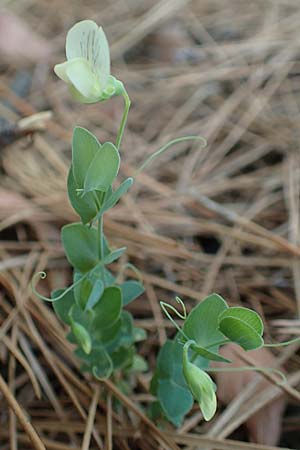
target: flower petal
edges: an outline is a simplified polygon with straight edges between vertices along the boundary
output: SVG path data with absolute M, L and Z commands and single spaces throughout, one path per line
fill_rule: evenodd
M 66 55 L 68 60 L 75 58 L 85 58 L 90 64 L 100 83 L 102 90 L 106 85 L 110 72 L 110 56 L 108 43 L 103 29 L 94 22 L 90 20 L 84 20 L 74 25 L 67 34 L 66 45 Z
M 96 33 L 98 29 L 98 25 L 94 22 L 90 20 L 84 20 L 77 23 L 68 31 L 66 41 L 66 56 L 68 61 L 74 58 L 81 57 L 89 60 L 89 54 L 88 50 L 91 49 L 92 36 Z
M 69 83 L 69 79 L 66 73 L 66 69 L 68 65 L 68 62 L 63 62 L 65 63 L 57 64 L 54 67 L 54 71 L 57 76 L 61 79 L 67 83 Z
M 75 58 L 66 63 L 65 72 L 70 84 L 74 86 L 76 90 L 90 102 L 97 101 L 101 96 L 101 90 L 100 85 L 87 60 L 80 58 Z
M 105 34 L 101 26 L 100 28 L 99 26 L 96 36 L 95 42 L 97 43 L 97 47 L 94 51 L 94 59 L 93 63 L 94 69 L 98 78 L 99 76 L 100 83 L 103 89 L 107 84 L 110 73 L 110 55 L 108 42 Z

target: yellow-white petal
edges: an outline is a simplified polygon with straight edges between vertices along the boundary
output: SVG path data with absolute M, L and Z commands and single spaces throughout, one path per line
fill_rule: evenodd
M 72 60 L 74 58 L 85 58 L 90 64 L 96 76 L 100 83 L 102 90 L 106 85 L 110 72 L 110 56 L 108 43 L 103 29 L 94 22 L 90 20 L 84 20 L 74 25 L 68 32 L 66 42 L 66 55 L 68 60 Z
M 68 62 L 63 62 L 65 63 L 57 64 L 54 67 L 54 71 L 57 76 L 61 79 L 67 83 L 69 82 L 69 79 L 66 73 L 66 69 L 68 64 Z
M 89 63 L 85 59 L 81 58 L 76 58 L 67 62 L 66 73 L 72 85 L 84 96 L 88 98 L 100 97 L 101 93 L 101 88 L 99 83 Z
M 82 58 L 75 58 L 64 63 L 56 65 L 54 69 L 56 74 L 72 88 L 82 96 L 81 101 L 85 98 L 84 102 L 89 103 L 95 102 L 99 100 L 101 96 L 101 89 L 100 84 L 95 75 L 90 65 L 86 59 Z M 76 100 L 79 100 L 78 95 Z
M 94 21 L 90 20 L 84 20 L 77 23 L 68 31 L 66 39 L 66 54 L 67 60 L 80 57 L 87 59 L 89 59 L 89 49 L 91 52 L 93 39 L 92 40 L 93 35 L 98 31 L 98 25 Z

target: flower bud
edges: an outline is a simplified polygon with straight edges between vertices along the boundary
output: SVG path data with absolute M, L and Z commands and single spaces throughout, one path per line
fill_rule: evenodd
M 205 420 L 207 421 L 211 420 L 215 413 L 217 407 L 217 403 L 213 381 L 207 373 L 189 361 L 188 356 L 188 350 L 190 346 L 195 342 L 189 341 L 184 345 L 183 356 L 183 373 L 188 386 L 191 392 L 195 399 L 198 403 L 201 411 Z

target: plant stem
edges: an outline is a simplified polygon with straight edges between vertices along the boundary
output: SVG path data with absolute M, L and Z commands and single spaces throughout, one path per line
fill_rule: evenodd
M 124 99 L 125 104 L 123 113 L 116 141 L 116 145 L 117 149 L 119 149 L 123 135 L 125 128 L 127 120 L 128 114 L 130 108 L 131 102 L 129 97 L 125 88 L 124 89 L 122 94 Z
M 139 168 L 135 171 L 134 176 L 134 178 L 140 174 L 146 166 L 150 163 L 158 156 L 163 153 L 170 147 L 175 144 L 190 140 L 198 140 L 202 142 L 202 148 L 206 147 L 206 142 L 204 138 L 200 136 L 184 136 L 186 137 L 177 138 L 173 140 L 170 141 L 155 152 L 150 155 Z
M 228 343 L 231 342 L 229 339 L 225 339 L 217 342 L 215 342 L 209 345 L 204 347 L 206 349 L 208 349 L 212 347 L 217 346 L 223 345 Z
M 103 216 L 102 214 L 99 218 L 98 223 L 98 247 L 99 257 L 100 261 L 103 261 L 104 257 L 104 245 L 103 226 Z

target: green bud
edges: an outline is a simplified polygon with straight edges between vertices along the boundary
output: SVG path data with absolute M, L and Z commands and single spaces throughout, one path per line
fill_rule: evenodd
M 90 354 L 92 346 L 91 338 L 87 330 L 81 325 L 79 323 L 73 322 L 72 325 L 72 331 L 78 343 L 86 354 Z
M 188 352 L 189 348 L 195 341 L 189 341 L 184 345 L 183 356 L 183 372 L 185 379 L 192 394 L 195 399 L 198 403 L 201 411 L 205 420 L 208 421 L 212 419 L 216 411 L 217 406 L 217 402 L 215 393 L 214 384 L 212 380 L 209 375 L 194 364 L 189 361 L 188 356 Z

